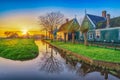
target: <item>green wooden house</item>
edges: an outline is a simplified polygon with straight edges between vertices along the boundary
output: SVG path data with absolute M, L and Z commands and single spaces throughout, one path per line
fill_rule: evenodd
M 114 28 L 109 28 L 105 29 L 107 28 L 103 29 L 97 29 L 96 32 L 99 37 L 98 36 L 98 41 L 107 42 L 118 42 L 116 43 L 120 42 L 120 27 L 116 27 Z
M 87 27 L 88 25 L 89 29 L 87 33 L 88 42 L 89 41 L 97 41 L 112 42 L 120 42 L 120 17 L 118 17 L 110 19 L 110 14 L 106 14 L 106 11 L 102 11 L 102 16 L 98 16 L 90 14 L 85 14 L 85 16 L 81 25 L 82 26 L 86 25 Z M 82 33 L 80 35 L 80 40 L 83 40 L 84 39 Z

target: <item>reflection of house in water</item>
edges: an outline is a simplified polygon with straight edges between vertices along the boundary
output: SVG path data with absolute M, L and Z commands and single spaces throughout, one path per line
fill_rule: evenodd
M 80 76 L 84 76 L 83 77 L 90 73 L 95 72 L 100 72 L 103 77 L 104 75 L 104 79 L 106 80 L 110 79 L 109 78 L 108 74 L 114 75 L 115 76 L 119 78 L 120 78 L 120 76 L 119 72 L 113 71 L 112 71 L 105 69 L 100 68 L 87 64 L 83 62 L 81 62 L 81 63 L 73 59 L 73 58 L 70 57 L 64 53 L 61 52 L 60 56 L 61 54 L 61 58 L 62 57 L 66 60 L 66 64 L 70 71 L 74 71 L 72 70 L 76 71 L 76 74 Z M 79 64 L 78 66 L 79 63 L 80 63 L 80 66 Z M 115 73 L 112 73 L 113 72 Z
M 83 80 L 85 80 L 82 78 L 88 78 L 89 74 L 94 74 L 94 72 L 97 72 L 97 75 L 99 75 L 98 78 L 100 75 L 101 73 L 101 76 L 104 76 L 99 78 L 103 78 L 104 80 L 108 80 L 110 75 L 117 76 L 115 77 L 120 78 L 120 76 L 119 72 L 115 71 L 111 71 L 107 69 L 102 69 L 102 68 L 87 64 L 86 64 L 83 62 L 79 62 L 78 59 L 77 59 L 71 55 L 64 52 L 64 54 L 62 51 L 55 48 L 46 44 L 45 47 L 46 45 L 46 52 L 45 50 L 42 54 L 41 52 L 42 55 L 40 59 L 42 59 L 40 64 L 40 70 L 47 73 L 59 73 L 65 70 L 65 71 L 68 70 L 68 72 L 71 72 L 78 76 Z M 64 59 L 64 63 L 61 62 L 61 58 L 60 60 L 57 56 L 58 56 L 58 54 Z M 85 79 L 88 80 L 90 79 Z
M 45 59 L 43 60 L 42 61 L 42 65 L 40 69 L 40 70 L 44 71 L 48 73 L 58 73 L 62 72 L 63 68 L 63 66 L 59 59 L 58 59 L 55 57 L 54 57 L 56 54 L 54 52 L 52 48 L 51 47 L 51 51 L 50 52 L 46 52 L 46 55 L 42 57 Z M 47 55 L 47 57 L 45 56 Z M 46 49 L 47 49 L 47 48 L 46 47 Z
M 107 80 L 108 78 L 108 70 L 103 70 L 99 68 L 88 65 L 89 64 L 82 63 L 80 68 L 77 70 L 77 74 L 83 75 L 84 76 L 88 74 L 89 73 L 96 72 L 100 72 L 103 77 L 104 75 L 104 79 Z

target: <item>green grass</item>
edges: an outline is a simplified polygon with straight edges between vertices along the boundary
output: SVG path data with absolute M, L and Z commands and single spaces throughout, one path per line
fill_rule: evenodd
M 35 43 L 33 39 L 0 39 L 0 56 L 8 59 L 17 60 L 26 60 L 34 58 L 38 55 L 38 48 Z
M 92 46 L 85 46 L 82 44 L 73 44 L 69 42 L 66 43 L 62 42 L 51 42 L 51 44 L 55 45 L 60 47 L 71 51 L 76 53 L 90 58 L 94 60 L 98 60 L 111 62 L 115 62 L 120 63 L 120 51 L 117 50 L 104 48 Z

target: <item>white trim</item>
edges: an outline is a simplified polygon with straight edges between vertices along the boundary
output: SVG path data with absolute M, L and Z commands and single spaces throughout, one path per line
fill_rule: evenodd
M 87 14 L 87 17 L 94 27 L 95 28 L 96 28 L 95 24 L 93 22 L 89 17 Z
M 119 29 L 118 36 L 118 40 L 120 40 L 120 31 Z
M 95 31 L 97 29 L 91 29 L 93 30 L 88 30 L 91 31 Z
M 98 29 L 95 30 L 109 30 L 116 29 L 120 29 L 120 27 L 115 27 L 114 28 L 110 28 Z

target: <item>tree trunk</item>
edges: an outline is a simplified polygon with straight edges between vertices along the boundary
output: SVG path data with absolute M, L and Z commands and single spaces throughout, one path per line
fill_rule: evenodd
M 52 33 L 51 36 L 51 42 L 53 42 L 54 35 Z
M 51 27 L 51 42 L 53 42 L 54 35 L 53 34 L 53 27 Z
M 53 48 L 51 48 L 51 57 L 53 57 Z
M 46 41 L 47 39 L 47 29 L 46 31 Z
M 49 40 L 50 38 L 50 31 L 49 33 Z
M 58 40 L 57 39 L 57 33 L 55 34 L 53 34 L 54 41 Z
M 48 51 L 48 47 L 46 43 L 46 54 Z
M 76 33 L 72 32 L 72 43 L 75 43 L 75 34 Z
M 66 42 L 66 34 L 68 33 L 64 33 L 64 42 Z
M 87 37 L 87 32 L 85 32 L 84 35 L 84 45 L 88 46 Z

